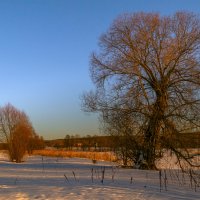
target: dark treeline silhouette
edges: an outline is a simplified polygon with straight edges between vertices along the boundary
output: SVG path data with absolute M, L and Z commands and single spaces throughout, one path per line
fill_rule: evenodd
M 81 137 L 77 135 L 76 136 L 72 135 L 65 135 L 67 136 L 63 139 L 47 140 L 45 141 L 45 145 L 49 147 L 61 148 L 65 148 L 67 150 L 73 150 L 92 151 L 96 150 L 97 151 L 103 151 L 108 150 L 110 151 L 114 149 L 114 142 L 112 137 L 110 136 L 92 136 L 88 135 L 83 137 Z
M 98 151 L 102 151 L 106 150 L 113 151 L 117 150 L 118 147 L 119 149 L 119 145 L 118 145 L 120 141 L 123 141 L 123 136 L 98 136 L 100 135 L 91 136 L 89 135 L 82 137 L 78 135 L 74 136 L 75 135 L 65 135 L 67 136 L 63 139 L 45 140 L 45 146 L 47 147 L 64 148 L 67 150 L 76 150 L 91 151 L 95 150 Z M 191 148 L 200 148 L 200 132 L 195 132 L 193 133 L 186 133 L 181 135 L 181 140 L 183 141 L 184 147 Z

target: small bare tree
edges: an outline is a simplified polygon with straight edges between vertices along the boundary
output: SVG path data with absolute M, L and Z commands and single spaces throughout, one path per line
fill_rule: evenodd
M 5 141 L 8 145 L 8 151 L 10 159 L 13 163 L 13 161 L 17 162 L 21 162 L 24 155 L 26 151 L 28 146 L 29 140 L 32 136 L 34 132 L 33 128 L 29 120 L 27 115 L 24 112 L 20 111 L 10 104 L 8 104 L 1 108 L 0 109 L 0 133 L 3 141 Z
M 105 132 L 111 136 L 114 144 L 114 149 L 115 153 L 120 161 L 122 161 L 123 166 L 133 166 L 133 163 L 137 163 L 139 156 L 141 147 L 141 138 L 140 136 L 136 134 L 136 128 L 134 125 L 134 120 L 130 114 L 119 109 L 115 109 L 117 110 L 108 111 L 104 111 L 103 116 L 101 116 L 103 119 L 103 128 Z
M 189 165 L 193 166 L 193 156 L 184 146 L 180 138 L 181 134 L 198 130 L 200 126 L 200 23 L 200 19 L 192 13 L 178 12 L 171 16 L 161 16 L 156 13 L 138 13 L 122 15 L 116 19 L 110 28 L 100 39 L 100 49 L 99 53 L 93 53 L 91 60 L 91 75 L 96 88 L 96 92 L 90 92 L 84 95 L 84 106 L 87 111 L 100 112 L 104 119 L 105 113 L 113 114 L 117 109 L 119 113 L 125 112 L 131 115 L 132 122 L 135 127 L 134 134 L 140 135 L 142 139 L 141 144 L 143 146 L 142 155 L 145 164 L 145 168 L 152 169 L 156 169 L 155 162 L 162 154 L 162 149 L 169 149 L 175 153 L 178 160 L 185 160 Z
M 43 137 L 38 135 L 35 133 L 34 133 L 31 138 L 29 138 L 28 146 L 28 150 L 27 148 L 29 154 L 32 154 L 34 150 L 40 150 L 45 148 L 45 143 Z

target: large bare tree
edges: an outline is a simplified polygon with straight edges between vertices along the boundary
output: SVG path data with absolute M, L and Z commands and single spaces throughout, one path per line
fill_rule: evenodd
M 105 121 L 116 112 L 126 113 L 131 116 L 135 134 L 143 137 L 141 144 L 143 146 L 142 155 L 148 169 L 156 169 L 155 162 L 162 154 L 162 149 L 170 149 L 176 154 L 178 161 L 184 160 L 191 165 L 195 165 L 192 161 L 192 156 L 188 150 L 184 148 L 181 139 L 181 134 L 188 132 L 194 132 L 199 130 L 200 122 L 200 21 L 199 17 L 192 13 L 178 12 L 171 16 L 162 16 L 156 13 L 140 13 L 126 14 L 119 17 L 115 20 L 107 32 L 101 36 L 99 43 L 99 49 L 98 53 L 93 53 L 91 60 L 91 76 L 97 90 L 84 95 L 84 105 L 87 111 L 100 111 Z

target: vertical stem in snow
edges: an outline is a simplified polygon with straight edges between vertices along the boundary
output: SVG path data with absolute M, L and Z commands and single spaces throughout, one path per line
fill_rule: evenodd
M 176 174 L 177 179 L 180 187 L 181 183 L 181 182 L 179 178 L 179 169 L 176 173 Z
M 98 179 L 100 179 L 99 173 L 99 169 L 97 169 Z
M 131 177 L 130 185 L 131 184 L 133 183 L 133 177 Z
M 166 170 L 164 170 L 165 177 L 164 178 L 165 191 L 167 191 L 167 177 Z
M 185 175 L 183 171 L 182 174 L 182 184 L 185 185 Z
M 98 176 L 98 169 L 95 169 L 94 173 L 95 172 L 96 179 L 100 178 Z
M 114 168 L 112 166 L 112 182 L 114 182 L 114 178 L 115 174 Z
M 191 189 L 192 187 L 192 176 L 191 169 L 189 171 L 190 181 Z
M 75 181 L 77 181 L 75 174 L 75 173 L 76 172 L 72 171 L 74 178 Z
M 105 165 L 102 170 L 102 178 L 101 183 L 103 184 L 105 172 Z
M 92 182 L 93 184 L 93 167 L 91 170 L 92 176 L 91 175 Z
M 44 172 L 44 160 L 42 155 L 42 162 L 43 174 Z
M 64 173 L 64 176 L 67 181 L 68 183 L 69 181 L 66 175 Z
M 148 172 L 146 172 L 146 187 L 148 184 Z
M 193 189 L 193 184 L 194 184 L 194 188 L 196 193 L 196 182 L 193 176 L 193 173 L 191 169 L 189 170 L 189 176 L 190 176 L 190 185 L 191 185 L 191 187 Z M 193 182 L 194 182 L 194 183 Z
M 162 180 L 161 177 L 162 179 L 161 175 L 162 177 L 161 170 L 159 170 L 159 175 L 160 187 L 160 191 L 161 193 L 162 185 Z

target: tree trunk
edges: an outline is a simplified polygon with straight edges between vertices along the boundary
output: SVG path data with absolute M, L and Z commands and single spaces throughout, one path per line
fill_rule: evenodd
M 151 170 L 157 169 L 155 163 L 155 162 L 157 158 L 156 152 L 159 141 L 160 136 L 161 126 L 163 122 L 164 116 L 164 114 L 167 108 L 167 96 L 165 92 L 163 92 L 167 90 L 165 90 L 162 92 L 159 91 L 157 94 L 157 99 L 154 105 L 152 114 L 150 119 L 146 130 L 144 136 L 144 167 L 147 169 L 153 169 Z

